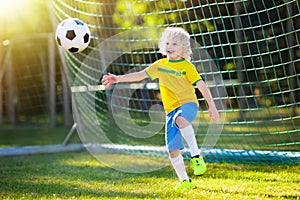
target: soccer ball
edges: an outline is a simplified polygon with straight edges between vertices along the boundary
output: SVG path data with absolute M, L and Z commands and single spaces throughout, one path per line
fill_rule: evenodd
M 64 20 L 57 26 L 56 33 L 56 38 L 55 36 L 58 45 L 60 46 L 65 50 L 72 53 L 77 53 L 82 51 L 89 45 L 90 39 L 90 31 L 87 25 L 82 21 L 76 18 L 69 18 Z

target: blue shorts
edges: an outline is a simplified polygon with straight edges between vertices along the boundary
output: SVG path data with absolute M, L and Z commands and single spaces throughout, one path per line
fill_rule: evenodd
M 181 116 L 191 123 L 196 117 L 198 109 L 197 104 L 193 102 L 189 103 L 187 103 L 167 114 L 166 118 L 165 137 L 166 143 L 169 151 L 181 149 L 185 148 L 182 140 L 182 136 L 180 130 L 177 126 L 175 121 L 178 116 Z

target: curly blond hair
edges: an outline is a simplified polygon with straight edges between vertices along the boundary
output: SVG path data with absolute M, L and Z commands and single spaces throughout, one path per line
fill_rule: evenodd
M 164 55 L 166 55 L 166 44 L 168 40 L 176 38 L 178 42 L 179 49 L 181 57 L 189 61 L 191 60 L 191 56 L 192 52 L 190 42 L 190 37 L 189 33 L 184 30 L 183 28 L 177 27 L 167 27 L 162 33 L 160 38 L 159 41 L 158 48 L 159 46 L 159 52 Z

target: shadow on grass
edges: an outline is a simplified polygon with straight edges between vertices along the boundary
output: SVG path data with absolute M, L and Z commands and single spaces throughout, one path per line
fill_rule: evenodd
M 152 198 L 156 198 L 157 194 L 146 193 L 142 193 L 131 191 L 117 191 L 113 188 L 104 191 L 101 187 L 85 188 L 73 184 L 69 185 L 56 183 L 40 183 L 12 181 L 13 182 L 5 182 L 10 187 L 5 187 L 1 186 L 1 196 L 5 199 L 6 197 L 15 198 L 27 197 L 28 198 L 39 198 L 46 197 L 51 199 L 58 198 L 72 199 L 84 198 L 88 199 L 93 198 L 102 198 L 100 197 L 111 198 L 123 197 L 132 198 L 143 198 L 147 197 Z M 160 197 L 164 196 L 163 194 L 159 194 Z M 85 179 L 81 181 L 86 181 Z
M 68 199 L 75 198 L 98 198 L 102 197 L 109 198 L 121 197 L 132 198 L 155 198 L 158 196 L 162 198 L 168 196 L 168 192 L 156 192 L 149 188 L 149 183 L 151 186 L 156 179 L 171 179 L 177 182 L 171 169 L 163 169 L 149 173 L 139 174 L 121 172 L 105 166 L 94 159 L 87 153 L 71 153 L 69 154 L 57 154 L 45 155 L 25 156 L 1 158 L 0 169 L 0 193 L 2 198 L 19 198 L 23 197 L 32 198 L 64 198 Z

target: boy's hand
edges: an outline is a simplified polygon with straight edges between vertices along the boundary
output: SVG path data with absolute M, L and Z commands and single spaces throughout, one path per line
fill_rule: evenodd
M 119 79 L 118 81 L 118 76 L 111 74 L 106 74 L 108 75 L 104 75 L 101 81 L 102 81 L 102 84 L 105 85 L 106 89 L 107 88 L 113 84 L 118 83 Z
M 220 115 L 217 109 L 215 108 L 217 107 L 211 107 L 213 108 L 209 108 L 208 112 L 209 111 L 210 118 L 211 116 L 212 121 L 214 121 L 214 122 L 219 120 L 220 116 Z

